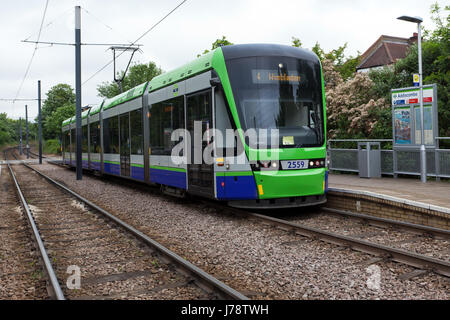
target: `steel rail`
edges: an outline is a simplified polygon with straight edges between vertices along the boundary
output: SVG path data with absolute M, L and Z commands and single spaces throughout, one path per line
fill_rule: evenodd
M 31 151 L 29 151 L 30 155 L 32 155 L 36 157 L 39 157 L 39 154 L 35 153 Z M 46 158 L 46 156 L 42 155 L 42 158 Z
M 369 215 L 364 214 L 356 213 L 349 211 L 342 210 L 325 207 L 322 207 L 321 210 L 325 211 L 338 216 L 344 216 L 362 220 L 366 221 L 372 225 L 379 226 L 392 226 L 408 231 L 415 233 L 419 233 L 431 235 L 437 238 L 441 239 L 450 240 L 450 230 L 443 229 L 405 222 L 391 219 L 377 217 Z
M 342 246 L 346 246 L 355 250 L 378 256 L 382 256 L 390 259 L 394 261 L 418 268 L 430 270 L 450 278 L 450 263 L 423 255 L 403 250 L 350 237 L 333 233 L 315 228 L 304 226 L 284 220 L 260 214 L 250 212 L 236 208 L 226 206 L 203 199 L 201 201 L 209 205 L 234 214 L 253 217 L 286 230 L 294 230 L 297 234 Z M 52 165 L 63 166 L 59 163 L 49 161 Z M 430 231 L 434 228 L 424 226 L 424 230 Z M 408 223 L 404 223 L 404 227 L 408 227 Z M 447 235 L 445 230 L 443 234 Z
M 38 230 L 33 218 L 31 211 L 25 198 L 21 190 L 20 186 L 12 169 L 9 163 L 7 163 L 9 169 L 14 182 L 21 201 L 26 213 L 27 218 L 32 230 L 33 235 L 36 241 L 42 259 L 44 263 L 44 267 L 47 274 L 53 291 L 55 295 L 57 300 L 65 300 L 65 298 L 55 273 Z
M 184 271 L 198 279 L 200 279 L 200 283 L 213 290 L 223 299 L 244 300 L 250 300 L 246 296 L 217 279 L 165 247 L 138 230 L 124 222 L 107 211 L 75 192 L 66 187 L 34 168 L 23 163 L 23 165 L 37 173 L 48 181 L 75 197 L 103 215 L 118 225 L 126 230 L 151 247 L 157 250 L 161 254 L 177 265 Z
M 450 263 L 445 261 L 388 246 L 333 233 L 319 229 L 306 226 L 280 219 L 256 213 L 248 212 L 234 208 L 226 207 L 228 211 L 236 214 L 249 216 L 288 231 L 293 231 L 297 234 L 311 238 L 342 246 L 348 247 L 352 249 L 377 256 L 381 256 L 413 267 L 432 271 L 443 276 L 450 277 Z M 223 209 L 225 207 L 219 206 Z

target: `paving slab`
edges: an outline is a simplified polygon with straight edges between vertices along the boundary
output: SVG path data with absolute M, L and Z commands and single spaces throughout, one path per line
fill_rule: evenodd
M 450 211 L 450 182 L 446 181 L 429 181 L 422 183 L 420 179 L 398 178 L 396 179 L 388 177 L 376 178 L 361 178 L 357 175 L 345 174 L 329 174 L 329 188 L 333 188 L 360 191 L 366 191 L 378 194 L 425 204 L 435 206 L 446 208 Z

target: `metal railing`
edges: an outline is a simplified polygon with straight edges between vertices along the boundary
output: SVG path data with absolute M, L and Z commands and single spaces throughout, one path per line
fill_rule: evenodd
M 416 147 L 405 147 L 400 150 L 392 150 L 393 139 L 332 139 L 328 141 L 328 152 L 329 168 L 331 171 L 354 172 L 360 173 L 358 158 L 359 157 L 357 144 L 363 142 L 379 142 L 381 146 L 381 173 L 384 175 L 391 175 L 396 178 L 399 174 L 420 176 L 420 150 Z M 427 149 L 427 176 L 434 177 L 438 180 L 441 178 L 450 178 L 450 149 L 443 149 L 439 148 L 439 140 L 450 140 L 450 137 L 436 137 L 436 149 Z

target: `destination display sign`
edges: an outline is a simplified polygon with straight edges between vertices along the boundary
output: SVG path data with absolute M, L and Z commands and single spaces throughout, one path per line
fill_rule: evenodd
M 257 69 L 252 71 L 252 75 L 253 83 L 258 84 L 268 84 L 277 82 L 277 83 L 281 82 L 285 82 L 294 84 L 303 81 L 303 76 L 296 71 L 281 72 L 278 70 L 269 70 Z

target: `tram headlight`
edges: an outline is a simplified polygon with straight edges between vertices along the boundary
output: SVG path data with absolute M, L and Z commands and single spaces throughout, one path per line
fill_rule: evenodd
M 269 168 L 270 166 L 270 161 L 260 161 L 261 166 L 264 168 Z
M 279 165 L 278 161 L 264 160 L 260 160 L 253 163 L 252 162 L 251 167 L 253 171 L 258 171 L 263 170 L 267 171 L 268 170 L 278 170 Z
M 317 168 L 324 168 L 326 163 L 325 161 L 327 161 L 324 159 L 313 159 L 309 160 L 309 167 L 310 169 Z

